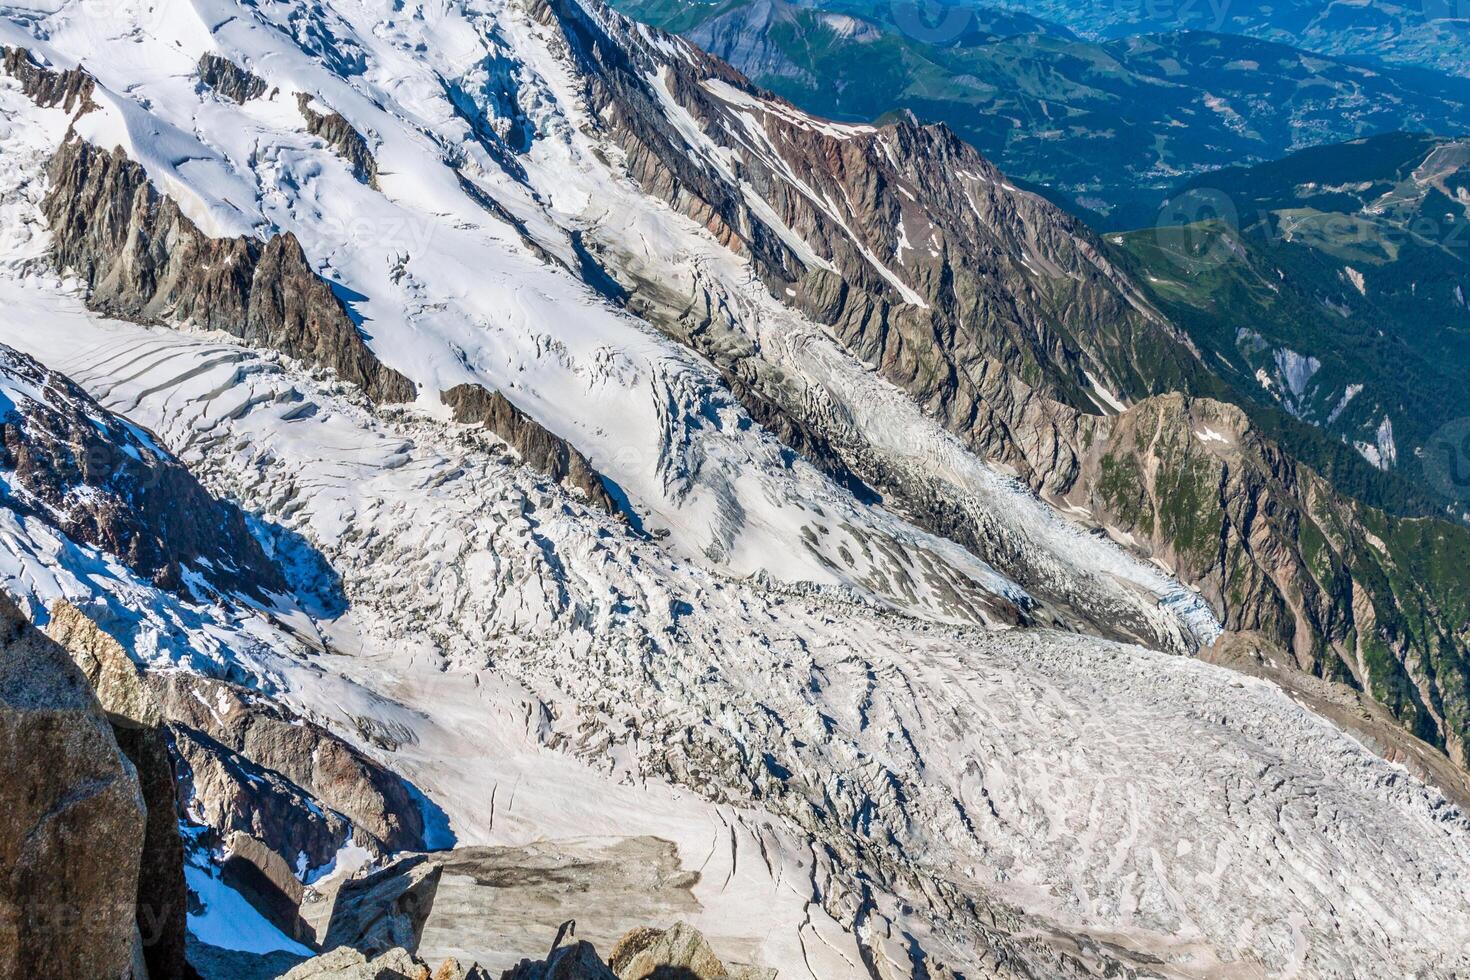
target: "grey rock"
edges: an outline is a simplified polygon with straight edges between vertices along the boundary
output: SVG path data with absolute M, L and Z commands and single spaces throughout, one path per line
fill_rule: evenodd
M 351 947 L 341 947 L 301 963 L 285 974 L 282 980 L 431 980 L 428 968 L 401 948 L 389 949 L 371 958 Z
M 157 726 L 131 724 L 114 716 L 112 723 L 117 742 L 136 770 L 147 813 L 141 858 L 136 907 L 136 927 L 149 978 L 189 977 L 186 954 L 188 892 L 184 874 L 184 845 L 179 829 L 175 771 L 164 732 Z
M 56 263 L 84 277 L 90 288 L 89 307 L 104 314 L 143 323 L 183 322 L 227 332 L 250 344 L 276 350 L 311 364 L 329 368 L 379 402 L 403 402 L 414 398 L 414 384 L 376 359 L 330 285 L 313 271 L 298 241 L 290 234 L 276 235 L 263 244 L 250 238 L 210 238 L 151 185 L 143 168 L 117 148 L 110 154 L 73 135 L 58 149 L 47 168 L 51 185 L 42 207 L 51 226 Z
M 445 960 L 433 974 L 431 980 L 491 980 L 490 974 L 476 964 L 470 964 L 467 968 L 456 959 L 450 958 Z
M 363 136 L 338 112 L 319 113 L 311 108 L 311 97 L 305 93 L 297 93 L 298 109 L 305 120 L 309 133 L 324 140 L 341 157 L 348 163 L 355 177 L 361 182 L 377 189 L 378 183 L 378 171 L 376 162 Z
M 549 431 L 521 411 L 499 392 L 492 392 L 477 384 L 463 384 L 442 393 L 442 400 L 452 409 L 456 422 L 478 423 L 511 446 L 525 464 L 563 486 L 580 491 L 592 504 L 612 515 L 621 511 L 605 487 L 603 479 L 587 458 L 565 440 Z
M 406 781 L 325 729 L 254 692 L 229 682 L 182 672 L 148 675 L 148 680 L 170 722 L 208 737 L 261 769 L 270 770 L 348 820 L 356 831 L 358 842 L 378 852 L 423 849 L 423 814 Z M 282 855 L 294 864 L 296 853 Z
M 267 84 L 264 80 L 227 59 L 211 53 L 206 53 L 201 56 L 198 66 L 198 72 L 201 82 L 213 91 L 239 104 L 261 96 L 267 90 Z
M 576 920 L 576 937 L 608 950 L 632 927 L 647 923 L 670 922 L 696 915 L 701 906 L 692 893 L 699 874 L 683 869 L 676 844 L 653 837 L 588 838 L 535 841 L 519 846 L 468 846 L 434 854 L 444 869 L 418 953 L 430 962 L 453 956 L 499 971 L 515 964 L 528 952 L 527 937 L 553 936 L 563 922 Z
M 624 936 L 613 949 L 608 960 L 619 980 L 775 980 L 776 970 L 739 966 L 726 966 L 716 955 L 703 935 L 687 923 L 680 922 L 666 930 L 643 928 L 633 930 Z
M 319 946 L 329 950 L 345 946 L 371 954 L 383 953 L 396 947 L 417 950 L 434 901 L 442 870 L 441 866 L 423 855 L 410 855 L 372 873 L 342 882 L 331 897 L 331 905 Z
M 501 980 L 619 980 L 600 958 L 591 944 L 582 940 L 573 944 L 553 949 L 547 958 L 541 961 L 523 960 L 513 968 L 502 973 Z
M 306 866 L 312 870 L 328 864 L 353 831 L 348 820 L 317 802 L 311 795 L 278 773 L 259 766 L 204 733 L 177 723 L 170 730 L 179 765 L 180 783 L 191 818 L 219 834 L 222 841 L 242 834 L 268 849 L 292 869 L 304 854 Z
M 32 626 L 10 596 L 0 592 L 0 977 L 48 976 L 104 979 L 133 977 L 140 859 L 143 852 L 147 814 L 134 767 L 125 757 L 85 678 L 62 648 Z

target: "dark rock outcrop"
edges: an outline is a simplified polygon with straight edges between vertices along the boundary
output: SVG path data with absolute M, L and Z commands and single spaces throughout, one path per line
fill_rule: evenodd
M 554 948 L 545 960 L 537 961 L 525 959 L 514 967 L 502 973 L 501 980 L 619 980 L 616 976 L 600 958 L 591 943 L 579 941 L 569 945 Z
M 247 689 L 228 682 L 182 672 L 149 675 L 150 682 L 169 722 L 207 737 L 261 769 L 275 773 L 351 822 L 357 842 L 380 852 L 423 849 L 423 814 L 407 783 L 324 728 Z M 296 852 L 281 855 L 294 863 Z M 332 827 L 328 819 L 321 830 Z
M 347 162 L 354 176 L 360 181 L 376 189 L 378 185 L 378 171 L 376 162 L 365 139 L 341 114 L 336 112 L 320 113 L 311 108 L 312 97 L 305 93 L 298 93 L 297 98 L 298 109 L 306 122 L 308 131 L 326 142 L 341 157 Z
M 454 418 L 457 422 L 483 424 L 487 430 L 510 445 L 525 464 L 563 486 L 581 491 L 590 503 L 611 514 L 620 514 L 618 506 L 607 490 L 602 478 L 587 458 L 563 439 L 550 432 L 517 408 L 499 392 L 492 392 L 476 384 L 463 384 L 442 393 L 443 402 L 452 409 Z
M 347 946 L 372 956 L 381 955 L 396 947 L 416 952 L 434 901 L 443 866 L 423 855 L 410 855 L 372 873 L 343 882 L 330 897 L 330 910 L 325 912 L 319 947 L 328 950 Z
M 212 497 L 174 457 L 163 451 L 145 431 L 104 409 L 78 386 L 29 357 L 0 344 L 0 383 L 18 391 L 10 406 L 0 410 L 0 470 L 10 471 L 14 493 L 0 495 L 7 507 L 43 520 L 77 543 L 92 545 L 115 556 L 140 576 L 172 591 L 185 588 L 184 571 L 192 571 L 219 591 L 244 593 L 265 601 L 268 593 L 284 593 L 288 590 L 278 569 L 251 534 L 240 509 Z
M 329 368 L 377 402 L 405 402 L 416 395 L 412 381 L 378 361 L 330 285 L 313 271 L 299 243 L 291 233 L 276 235 L 264 244 L 246 237 L 210 238 L 151 185 L 143 168 L 117 148 L 108 153 L 73 135 L 57 150 L 48 167 L 50 186 L 43 208 L 53 233 L 56 264 L 79 274 L 89 285 L 88 307 L 103 314 L 145 323 L 186 323 L 231 334 L 252 345 L 277 350 L 312 365 Z
M 69 113 L 85 113 L 94 107 L 95 80 L 80 67 L 58 72 L 37 64 L 26 49 L 5 47 L 3 51 L 3 70 L 21 83 L 23 93 L 41 106 L 49 108 L 59 107 Z
M 189 804 L 190 817 L 228 840 L 238 835 L 252 838 L 283 861 L 296 861 L 304 854 L 308 870 L 326 866 L 353 832 L 348 820 L 318 803 L 312 795 L 278 773 L 258 765 L 204 733 L 181 723 L 170 726 L 174 750 L 179 761 L 181 790 Z
M 267 84 L 264 80 L 227 59 L 211 53 L 206 53 L 201 56 L 197 69 L 201 82 L 214 92 L 239 104 L 261 96 L 266 92 Z
M 86 679 L 62 647 L 34 628 L 9 596 L 0 592 L 0 977 L 84 977 L 104 980 L 132 977 L 138 949 L 137 896 L 148 814 L 133 765 L 122 754 L 112 730 Z

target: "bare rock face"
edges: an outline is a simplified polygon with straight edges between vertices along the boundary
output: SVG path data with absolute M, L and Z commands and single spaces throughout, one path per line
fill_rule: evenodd
M 614 948 L 608 960 L 619 980 L 764 980 L 774 980 L 777 971 L 746 967 L 727 967 L 715 954 L 699 930 L 681 922 L 666 930 L 647 928 L 634 929 L 625 935 Z
M 330 286 L 313 271 L 298 241 L 291 234 L 277 235 L 264 244 L 250 238 L 210 238 L 149 183 L 145 170 L 116 147 L 110 154 L 73 135 L 59 147 L 48 168 L 51 186 L 43 206 L 53 234 L 57 265 L 78 273 L 90 285 L 89 307 L 104 314 L 143 323 L 187 323 L 232 334 L 251 344 L 276 350 L 313 365 L 329 368 L 379 402 L 408 402 L 416 394 L 412 382 L 376 359 Z
M 563 486 L 581 491 L 590 503 L 611 514 L 620 513 L 619 508 L 608 492 L 601 477 L 587 458 L 563 439 L 550 432 L 517 408 L 499 392 L 492 392 L 476 384 L 463 384 L 442 393 L 442 400 L 452 409 L 456 422 L 478 423 L 511 446 L 525 464 Z
M 159 707 L 135 665 L 120 644 L 69 603 L 58 600 L 51 609 L 46 634 L 64 648 L 88 680 L 108 718 L 122 752 L 134 766 L 147 812 L 139 876 L 136 921 L 142 953 L 150 977 L 183 977 L 191 974 L 185 958 L 187 892 L 183 869 L 183 843 L 178 827 L 177 779 Z
M 161 724 L 164 720 L 161 708 L 138 667 L 117 640 L 99 628 L 84 612 L 65 600 L 57 600 L 50 609 L 45 633 L 68 652 L 91 685 L 104 709 L 111 716 L 129 719 L 135 724 L 152 727 Z
M 282 980 L 431 980 L 428 968 L 404 949 L 391 949 L 371 958 L 359 951 L 348 947 L 342 947 L 300 963 L 284 975 Z
M 162 450 L 146 432 L 103 408 L 70 380 L 11 348 L 0 346 L 0 383 L 15 393 L 12 406 L 0 411 L 0 472 L 6 473 L 15 491 L 5 501 L 12 509 L 39 517 L 78 543 L 93 545 L 117 557 L 142 577 L 165 589 L 182 589 L 184 570 L 191 569 L 220 592 L 242 592 L 264 600 L 268 592 L 286 592 L 285 580 L 249 532 L 240 509 L 212 497 L 174 457 Z
M 165 714 L 172 723 L 201 734 L 262 769 L 273 772 L 347 819 L 362 836 L 358 841 L 380 852 L 423 849 L 423 815 L 406 782 L 324 728 L 292 714 L 288 710 L 234 683 L 178 672 L 148 676 Z M 283 855 L 294 862 L 295 853 Z
M 361 182 L 377 189 L 378 172 L 376 162 L 364 137 L 338 112 L 320 113 L 311 108 L 312 99 L 307 93 L 298 93 L 297 100 L 299 110 L 306 122 L 308 131 L 313 135 L 323 139 L 341 157 L 347 162 L 355 177 Z
M 83 977 L 107 980 L 133 977 L 137 949 L 136 902 L 147 815 L 134 766 L 124 756 L 85 678 L 62 648 L 32 626 L 9 596 L 0 592 L 0 977 Z
M 308 870 L 325 866 L 352 834 L 352 827 L 344 817 L 320 805 L 310 794 L 276 772 L 259 766 L 207 735 L 180 723 L 170 727 L 174 750 L 179 761 L 180 779 L 191 819 L 214 830 L 224 838 L 249 837 L 292 866 L 303 859 Z
M 331 898 L 331 907 L 319 946 L 329 950 L 347 946 L 371 955 L 383 954 L 395 948 L 418 950 L 425 923 L 432 908 L 443 866 L 422 855 L 410 855 L 370 874 L 343 882 Z
M 206 53 L 201 56 L 198 66 L 198 72 L 201 82 L 207 87 L 223 97 L 240 104 L 263 95 L 268 87 L 264 80 L 227 59 L 210 53 Z
M 50 108 L 60 107 L 68 113 L 85 112 L 96 106 L 92 99 L 95 88 L 95 80 L 79 67 L 60 72 L 48 69 L 36 63 L 26 49 L 5 47 L 3 51 L 3 67 L 6 73 L 20 81 L 23 92 L 40 106 Z
M 544 961 L 524 960 L 502 974 L 501 980 L 619 980 L 616 976 L 599 957 L 594 947 L 588 942 L 580 941 L 570 945 L 555 948 Z

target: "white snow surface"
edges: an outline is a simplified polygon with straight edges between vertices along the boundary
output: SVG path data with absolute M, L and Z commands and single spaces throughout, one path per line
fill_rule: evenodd
M 334 380 L 216 336 L 98 319 L 46 261 L 42 168 L 68 121 L 0 85 L 0 340 L 71 376 L 110 409 L 149 429 L 215 492 L 301 535 L 339 575 L 349 608 L 333 618 L 272 619 L 149 591 L 115 561 L 0 513 L 0 574 L 35 609 L 65 594 L 156 669 L 230 670 L 355 742 L 364 718 L 410 734 L 395 752 L 362 743 L 445 810 L 460 844 L 505 844 L 588 835 L 660 836 L 676 843 L 702 909 L 693 920 L 725 955 L 814 980 L 869 976 L 859 938 L 888 977 L 913 973 L 916 952 L 974 976 L 989 975 L 997 945 L 1041 975 L 1056 971 L 1060 949 L 1091 967 L 1111 956 L 1171 976 L 1453 975 L 1470 969 L 1470 823 L 1442 797 L 1265 683 L 1191 660 L 1060 632 L 982 629 L 988 603 L 1020 599 L 1018 587 L 962 550 L 858 501 L 782 450 L 725 396 L 712 369 L 542 258 L 465 194 L 447 161 L 517 217 L 542 247 L 576 267 L 567 230 L 714 286 L 774 362 L 797 372 L 880 451 L 969 496 L 1074 591 L 1156 618 L 1158 631 L 1209 639 L 1218 627 L 1190 590 L 1066 521 L 961 447 L 819 331 L 758 291 L 741 262 L 599 162 L 571 72 L 521 5 L 505 0 L 400 4 L 129 0 L 110 6 L 59 1 L 4 7 L 0 35 L 62 65 L 83 62 L 101 81 L 100 108 L 79 127 L 89 139 L 124 146 L 201 226 L 217 234 L 293 231 L 324 274 L 349 290 L 375 353 L 425 387 L 419 406 L 375 413 Z M 646 541 L 523 468 L 483 435 L 447 423 L 433 392 L 471 379 L 495 388 L 588 454 L 668 541 Z M 493 116 L 506 78 L 515 108 L 535 129 L 515 176 L 475 140 L 444 94 L 451 81 Z M 295 114 L 297 90 L 344 114 L 375 148 L 382 193 L 358 183 Z M 192 66 L 209 49 L 263 75 L 278 94 L 236 107 L 200 89 Z M 680 42 L 649 41 L 671 58 Z

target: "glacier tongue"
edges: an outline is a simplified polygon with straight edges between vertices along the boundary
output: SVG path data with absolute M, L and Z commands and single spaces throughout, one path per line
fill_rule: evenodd
M 698 870 L 696 924 L 731 953 L 813 977 L 863 976 L 853 934 L 903 973 L 914 950 L 959 969 L 978 970 L 989 955 L 1049 972 L 1159 957 L 1180 973 L 1211 972 L 1243 958 L 1273 970 L 1360 973 L 1369 964 L 1458 963 L 1470 866 L 1470 827 L 1454 807 L 1269 686 L 1201 663 L 1082 637 L 1034 630 L 986 631 L 904 620 L 838 596 L 731 580 L 661 551 L 519 467 L 476 434 L 404 413 L 381 419 L 287 365 L 204 338 L 89 318 L 74 299 L 8 285 L 0 337 L 68 368 L 108 404 L 154 430 L 216 490 L 318 542 L 352 600 L 346 615 L 322 626 L 323 644 L 276 653 L 263 663 L 278 697 L 346 734 L 376 726 L 410 734 L 388 758 L 447 812 L 461 844 L 508 844 L 588 834 L 673 839 L 685 869 Z M 40 336 L 22 326 L 43 317 L 57 328 Z
M 1455 807 L 1270 686 L 1202 663 L 1076 634 L 1009 627 L 1030 615 L 1035 599 L 995 565 L 854 497 L 753 425 L 711 366 L 591 288 L 582 235 L 651 279 L 685 275 L 824 411 L 906 474 L 965 501 L 1054 591 L 1156 643 L 1189 649 L 1217 628 L 1192 592 L 1066 522 L 967 452 L 819 330 L 760 294 L 748 266 L 690 221 L 642 195 L 589 132 L 582 87 L 556 36 L 519 3 L 486 0 L 410 7 L 344 0 L 315 4 L 166 0 L 155 5 L 6 7 L 0 38 L 97 76 L 100 107 L 78 122 L 87 138 L 122 145 L 199 226 L 219 234 L 292 232 L 350 305 L 377 356 L 421 385 L 418 405 L 374 411 L 347 385 L 226 337 L 99 319 L 46 259 L 44 164 L 70 123 L 0 78 L 0 340 L 69 375 L 106 406 L 154 432 L 213 491 L 320 550 L 349 600 L 344 612 L 316 609 L 310 562 L 292 568 L 302 609 L 270 617 L 190 603 L 137 582 L 115 563 L 8 516 L 0 535 L 4 584 L 37 604 L 60 597 L 137 616 L 102 623 L 157 669 L 231 670 L 393 766 L 443 808 L 462 846 L 598 837 L 670 839 L 693 882 L 694 921 L 723 954 L 815 979 L 960 973 L 1011 976 L 1097 973 L 1372 975 L 1470 970 L 1470 826 Z M 481 431 L 451 424 L 434 393 L 468 381 L 494 388 L 581 450 L 624 491 L 650 535 L 643 535 L 535 475 Z M 295 95 L 349 120 L 375 157 L 378 191 L 305 128 Z M 193 66 L 209 51 L 265 78 L 267 93 L 239 104 L 198 85 Z M 665 58 L 693 57 L 681 42 L 645 35 Z M 393 750 L 368 744 L 371 731 L 396 731 Z

